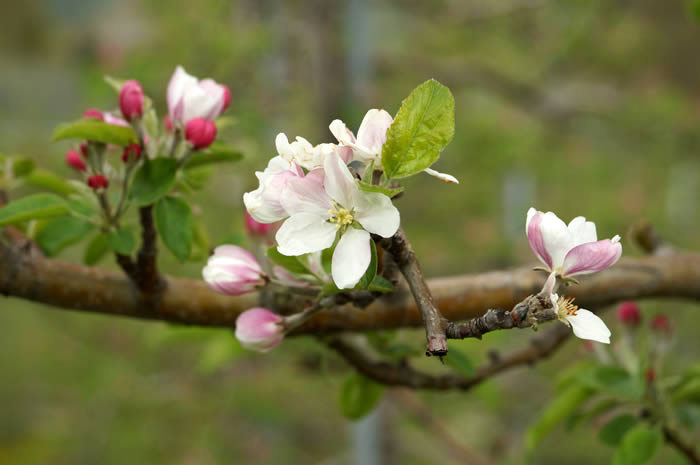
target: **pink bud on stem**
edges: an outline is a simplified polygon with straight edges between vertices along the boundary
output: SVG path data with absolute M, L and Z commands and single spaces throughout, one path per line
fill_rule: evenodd
M 185 130 L 185 137 L 192 145 L 195 151 L 209 147 L 215 139 L 217 134 L 217 129 L 214 122 L 201 118 L 193 118 L 186 123 Z
M 241 343 L 244 348 L 260 352 L 267 352 L 276 346 L 283 340 L 284 336 L 283 318 L 267 309 L 260 307 L 256 307 L 245 311 L 238 316 L 236 322 L 235 336 Z
M 135 118 L 143 116 L 143 109 L 145 97 L 143 90 L 139 82 L 135 80 L 127 80 L 122 86 L 119 97 L 120 108 L 123 116 L 128 122 Z
M 279 225 L 278 223 L 261 223 L 257 221 L 246 211 L 244 221 L 245 227 L 247 232 L 251 237 L 266 238 L 268 237 L 278 229 Z
M 94 190 L 102 189 L 106 189 L 108 187 L 109 183 L 108 179 L 102 174 L 98 174 L 89 177 L 87 181 L 88 186 Z
M 122 161 L 125 163 L 129 162 L 130 158 L 136 161 L 141 157 L 142 150 L 140 145 L 136 143 L 132 143 L 124 148 L 122 155 Z
M 88 119 L 93 119 L 101 121 L 104 121 L 104 116 L 102 112 L 98 110 L 93 108 L 89 108 L 84 112 L 83 117 L 83 118 Z
M 65 160 L 66 164 L 77 171 L 83 172 L 87 170 L 87 166 L 86 165 L 76 150 L 70 149 L 66 154 Z
M 224 245 L 216 248 L 202 272 L 204 279 L 211 289 L 219 293 L 236 296 L 251 292 L 267 284 L 268 279 L 255 256 L 243 248 L 232 245 Z
M 640 325 L 641 321 L 641 315 L 639 307 L 636 302 L 632 301 L 625 301 L 620 304 L 617 310 L 617 318 L 623 325 L 636 328 Z

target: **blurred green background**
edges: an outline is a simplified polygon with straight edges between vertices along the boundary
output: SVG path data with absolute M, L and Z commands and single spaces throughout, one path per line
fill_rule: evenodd
M 242 230 L 242 193 L 257 186 L 253 173 L 275 155 L 274 136 L 281 131 L 317 142 L 335 142 L 326 126 L 339 116 L 355 132 L 367 108 L 380 107 L 394 114 L 405 96 L 418 84 L 431 77 L 450 87 L 456 99 L 456 135 L 434 168 L 455 175 L 462 184 L 446 185 L 424 175 L 410 178 L 398 208 L 428 277 L 489 270 L 533 262 L 523 231 L 527 207 L 556 211 L 565 220 L 581 214 L 596 222 L 600 237 L 622 234 L 625 255 L 639 254 L 625 233 L 638 220 L 650 220 L 664 237 L 681 247 L 698 249 L 700 177 L 699 26 L 693 21 L 692 3 L 645 0 L 401 0 L 392 2 L 317 0 L 173 0 L 28 0 L 5 6 L 0 25 L 0 152 L 26 154 L 41 166 L 72 177 L 62 158 L 69 145 L 49 143 L 54 125 L 80 116 L 85 108 L 116 109 L 116 97 L 102 75 L 139 79 L 164 114 L 166 85 L 177 63 L 196 76 L 213 78 L 230 86 L 234 98 L 228 113 L 237 120 L 222 136 L 245 153 L 245 161 L 221 169 L 195 201 L 214 243 Z M 388 390 L 378 412 L 361 424 L 346 421 L 338 411 L 338 393 L 347 370 L 342 362 L 311 339 L 293 339 L 266 355 L 243 353 L 228 330 L 173 329 L 167 325 L 56 311 L 14 299 L 0 299 L 0 464 L 365 464 L 374 453 L 385 465 L 464 464 L 445 441 L 445 431 L 427 425 L 403 395 Z M 468 393 L 419 394 L 412 400 L 425 405 L 456 442 L 497 463 L 523 464 L 522 434 L 552 394 L 552 376 L 587 354 L 578 340 L 571 340 L 554 358 L 535 367 L 515 370 Z M 589 464 L 609 461 L 612 451 L 597 441 L 594 429 L 580 428 L 571 433 L 560 427 L 537 451 L 533 464 Z M 643 302 L 645 316 L 667 311 L 678 329 L 668 372 L 698 359 L 696 305 L 665 301 Z M 492 333 L 482 341 L 452 342 L 477 364 L 485 363 L 489 352 L 524 345 L 531 332 Z M 180 265 L 164 253 L 160 261 L 170 275 L 198 277 L 204 262 Z M 419 348 L 423 343 L 422 331 L 406 331 L 400 339 Z M 664 450 L 655 463 L 684 463 L 672 450 Z M 80 245 L 66 251 L 62 258 L 79 262 L 82 253 Z M 449 370 L 430 360 L 418 363 L 437 371 Z M 605 315 L 615 332 L 614 314 Z

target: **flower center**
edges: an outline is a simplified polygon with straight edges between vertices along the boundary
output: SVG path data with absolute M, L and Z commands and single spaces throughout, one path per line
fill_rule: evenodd
M 327 212 L 332 216 L 328 221 L 331 223 L 335 224 L 337 228 L 342 228 L 353 223 L 354 219 L 353 212 L 349 210 L 344 208 L 335 202 L 334 203 L 335 209 L 331 209 Z
M 577 305 L 573 304 L 573 301 L 576 299 L 573 297 L 567 297 L 569 298 L 560 297 L 557 302 L 558 310 L 559 314 L 562 315 L 575 316 L 579 308 Z

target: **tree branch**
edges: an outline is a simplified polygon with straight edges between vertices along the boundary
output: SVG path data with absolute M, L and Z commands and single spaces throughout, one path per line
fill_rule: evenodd
M 695 446 L 683 440 L 677 431 L 676 431 L 665 425 L 662 429 L 666 442 L 674 447 L 683 455 L 687 458 L 689 462 L 695 465 L 700 465 L 700 456 L 695 449 Z
M 161 294 L 165 287 L 166 283 L 159 273 L 157 266 L 157 231 L 154 223 L 153 214 L 153 205 L 148 205 L 139 209 L 139 214 L 142 231 L 142 245 L 137 258 L 136 265 L 138 272 L 138 283 L 139 287 L 143 292 L 151 295 L 157 297 Z
M 445 332 L 448 321 L 444 318 L 435 304 L 433 297 L 424 277 L 418 261 L 410 243 L 407 238 L 403 229 L 399 228 L 395 235 L 391 238 L 391 242 L 384 247 L 393 257 L 403 275 L 406 280 L 420 312 L 425 326 L 427 343 L 426 354 L 440 356 L 447 354 L 448 350 Z

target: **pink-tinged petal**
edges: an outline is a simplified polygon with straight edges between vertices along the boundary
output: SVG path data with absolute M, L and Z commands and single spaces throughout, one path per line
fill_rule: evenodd
M 367 270 L 371 260 L 370 236 L 368 232 L 363 230 L 357 229 L 351 227 L 342 235 L 335 249 L 332 259 L 331 272 L 334 282 L 339 289 L 349 289 L 354 287 L 359 281 Z
M 541 292 L 551 296 L 553 293 L 556 282 L 556 272 L 552 272 L 548 277 L 548 278 L 545 283 Z
M 213 115 L 211 119 L 215 119 L 223 112 L 227 96 L 227 88 L 215 82 L 214 80 L 208 78 L 199 82 L 199 86 L 209 95 L 217 99 L 217 104 L 212 111 Z M 229 101 L 230 99 L 230 95 L 228 95 Z
M 358 189 L 354 199 L 355 211 L 355 219 L 368 231 L 386 238 L 393 236 L 399 228 L 400 222 L 400 213 L 392 203 L 390 198 L 384 194 L 363 192 Z
M 323 186 L 325 175 L 323 168 L 318 168 L 310 171 L 304 178 L 309 181 L 318 184 L 319 186 Z
M 208 261 L 202 272 L 202 276 L 211 289 L 224 294 L 236 296 L 251 292 L 266 284 L 267 280 L 256 258 L 249 252 L 237 246 L 227 245 L 218 247 Z
M 222 245 L 214 248 L 214 253 L 212 257 L 221 257 L 233 260 L 235 260 L 262 271 L 262 270 L 256 257 L 249 251 L 238 246 L 232 245 Z
M 235 336 L 245 348 L 261 352 L 267 352 L 281 342 L 284 336 L 284 330 L 282 324 L 283 318 L 280 316 L 264 308 L 258 307 L 247 310 L 240 314 L 236 321 L 236 325 Z
M 183 104 L 182 119 L 183 123 L 187 123 L 190 119 L 197 118 L 203 118 L 209 120 L 214 120 L 218 115 L 217 110 L 223 97 L 223 90 L 219 89 L 218 94 L 210 94 L 198 85 L 192 86 L 186 89 L 183 96 Z
M 432 176 L 446 183 L 450 183 L 459 184 L 459 182 L 454 176 L 444 173 L 439 172 L 429 168 L 422 170 L 427 174 Z
M 307 213 L 299 213 L 288 218 L 281 226 L 276 235 L 276 240 L 278 244 L 278 250 L 281 254 L 291 256 L 296 256 L 318 251 L 323 250 L 330 247 L 335 240 L 337 230 L 336 226 L 330 223 L 325 219 L 313 214 Z
M 279 221 L 289 216 L 289 215 L 281 203 L 281 198 L 289 180 L 297 177 L 293 171 L 282 171 L 274 173 L 255 172 L 260 182 L 260 186 L 256 190 L 243 194 L 243 200 L 247 210 L 255 220 L 264 223 L 271 223 Z
M 338 119 L 332 121 L 329 127 L 330 131 L 338 141 L 339 143 L 347 145 L 354 144 L 356 141 L 354 134 L 347 127 L 344 122 Z
M 351 147 L 345 146 L 336 146 L 335 149 L 336 152 L 343 162 L 347 164 L 351 162 L 353 158 L 353 151 Z
M 600 271 L 608 268 L 618 261 L 622 252 L 622 247 L 619 241 L 619 235 L 612 239 L 607 239 L 579 245 L 569 251 L 564 261 L 562 273 L 563 276 L 571 276 L 583 274 L 587 274 Z
M 381 154 L 382 145 L 386 142 L 386 134 L 393 121 L 392 116 L 384 110 L 378 109 L 370 109 L 364 117 L 357 134 L 357 144 L 367 148 L 372 153 L 377 155 Z
M 611 333 L 609 329 L 599 317 L 590 311 L 583 309 L 578 309 L 574 315 L 567 315 L 564 317 L 566 321 L 571 327 L 575 336 L 582 339 L 591 340 L 603 343 L 609 344 Z
M 197 84 L 197 79 L 185 72 L 184 68 L 181 66 L 177 66 L 175 71 L 170 80 L 167 90 L 167 103 L 169 111 L 169 115 L 172 121 L 178 121 L 181 119 L 182 105 L 182 99 L 186 89 Z
M 548 269 L 552 270 L 552 259 L 544 244 L 544 238 L 541 229 L 541 224 L 544 218 L 544 214 L 532 208 L 529 208 L 526 224 L 526 234 L 531 248 L 537 257 Z
M 345 208 L 352 208 L 353 197 L 355 192 L 359 190 L 352 175 L 346 165 L 335 152 L 331 152 L 326 157 L 324 164 L 325 175 L 324 184 L 325 190 L 331 198 Z
M 594 223 L 586 220 L 584 217 L 580 216 L 575 218 L 569 223 L 568 228 L 571 234 L 572 240 L 572 247 L 581 244 L 597 241 L 597 235 L 596 228 Z
M 289 178 L 286 182 L 286 187 L 280 196 L 281 204 L 285 209 L 289 215 L 304 213 L 312 214 L 324 220 L 330 217 L 329 211 L 333 208 L 332 202 L 323 186 L 318 181 L 318 173 L 303 178 L 295 177 Z
M 547 253 L 551 259 L 551 269 L 558 270 L 562 265 L 567 252 L 573 247 L 571 234 L 566 224 L 552 212 L 548 212 L 543 215 L 539 226 L 539 230 L 542 236 L 542 240 Z
M 123 119 L 115 116 L 109 112 L 105 112 L 103 115 L 104 121 L 106 123 L 114 125 L 126 127 L 130 127 L 130 124 Z

